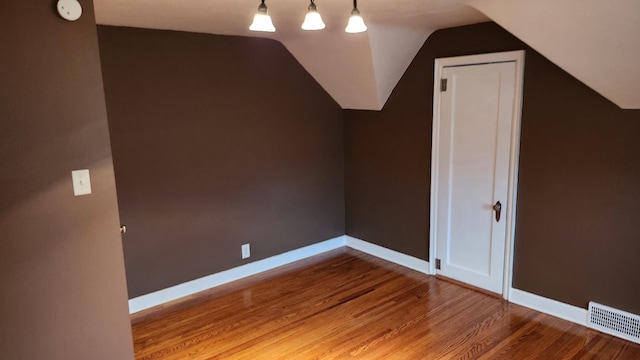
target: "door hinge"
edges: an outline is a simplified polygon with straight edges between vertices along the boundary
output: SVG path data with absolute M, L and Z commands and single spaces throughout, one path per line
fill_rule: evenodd
M 440 91 L 442 92 L 446 92 L 447 90 L 447 80 L 446 78 L 442 78 L 441 81 Z
M 436 258 L 435 261 L 435 266 L 436 270 L 441 270 L 441 259 Z

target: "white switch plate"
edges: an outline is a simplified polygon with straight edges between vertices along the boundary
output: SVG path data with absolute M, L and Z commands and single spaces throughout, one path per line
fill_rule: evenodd
M 91 187 L 90 174 L 88 169 L 84 169 L 82 170 L 76 170 L 72 171 L 72 178 L 74 194 L 76 196 L 87 195 L 92 193 Z
M 245 259 L 250 257 L 250 244 L 244 244 L 241 246 L 242 252 L 242 259 Z

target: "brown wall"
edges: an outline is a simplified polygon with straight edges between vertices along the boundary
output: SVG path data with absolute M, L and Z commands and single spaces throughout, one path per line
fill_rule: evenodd
M 570 76 L 495 24 L 488 23 L 442 30 L 430 36 L 397 86 L 382 112 L 345 111 L 346 234 L 424 259 L 428 259 L 429 202 L 433 67 L 435 58 L 491 52 L 527 49 L 525 73 L 514 269 L 514 287 L 581 307 L 593 300 L 640 314 L 640 263 L 636 260 L 640 250 L 640 228 L 633 220 L 640 212 L 640 143 L 636 140 L 640 131 L 640 111 L 621 110 Z
M 129 231 L 124 240 L 129 296 L 134 297 L 344 234 L 344 183 L 342 110 L 279 42 L 273 40 L 101 26 L 99 32 L 102 61 L 121 216 Z M 252 257 L 241 261 L 242 243 L 251 243 Z
M 118 230 L 118 212 L 92 1 L 80 0 L 85 10 L 82 19 L 72 23 L 62 20 L 54 11 L 54 1 L 4 1 L 0 16 L 0 288 L 0 358 L 17 360 L 48 359 L 133 359 L 133 355 L 121 241 Z M 93 191 L 92 195 L 73 197 L 70 170 L 90 168 Z

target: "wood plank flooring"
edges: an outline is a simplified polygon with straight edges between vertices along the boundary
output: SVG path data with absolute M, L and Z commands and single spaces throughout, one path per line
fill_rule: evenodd
M 195 295 L 187 299 L 136 314 L 131 318 L 137 359 L 404 359 L 640 359 L 640 346 L 505 301 L 455 284 L 418 273 L 353 250 L 344 249 L 331 252 Z

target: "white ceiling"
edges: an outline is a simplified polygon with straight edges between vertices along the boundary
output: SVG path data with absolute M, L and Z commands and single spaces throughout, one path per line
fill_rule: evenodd
M 191 0 L 187 2 L 178 0 L 94 0 L 96 17 L 99 24 L 231 35 L 267 37 L 280 41 L 331 96 L 344 108 L 380 110 L 391 92 L 417 52 L 431 33 L 437 29 L 487 21 L 486 17 L 476 10 L 465 5 L 463 0 L 360 0 L 358 7 L 369 28 L 367 32 L 359 34 L 348 34 L 344 32 L 353 5 L 351 0 L 315 0 L 327 28 L 320 31 L 305 31 L 300 28 L 309 4 L 309 0 L 265 0 L 276 29 L 276 33 L 260 33 L 247 30 L 261 0 Z
M 640 0 L 534 0 L 479 0 L 472 4 L 496 22 L 535 49 L 557 65 L 623 109 L 640 109 Z
M 312 32 L 299 29 L 309 4 L 308 0 L 265 0 L 277 31 L 273 33 L 250 32 L 248 28 L 260 2 L 255 0 L 94 0 L 96 17 L 98 24 L 230 35 L 268 37 L 281 42 L 342 108 L 380 110 L 400 78 L 428 36 L 435 30 L 487 21 L 492 19 L 579 79 L 621 107 L 640 108 L 640 92 L 637 85 L 640 75 L 640 0 L 475 0 L 472 7 L 465 4 L 470 0 L 360 0 L 358 7 L 369 28 L 365 34 L 346 34 L 344 30 L 352 8 L 352 0 L 316 0 L 316 4 L 327 26 L 324 30 Z

